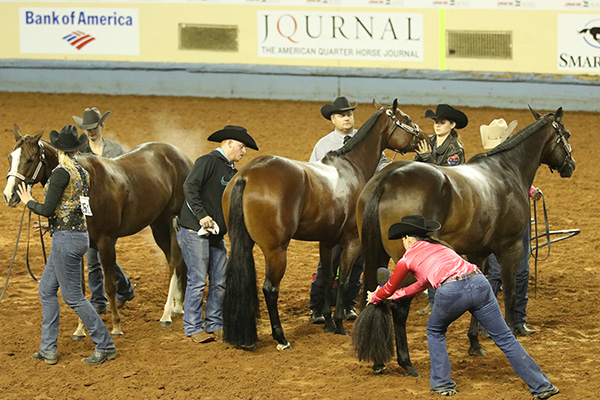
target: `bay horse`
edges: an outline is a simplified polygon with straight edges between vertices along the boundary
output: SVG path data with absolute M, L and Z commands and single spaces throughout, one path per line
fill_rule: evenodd
M 175 235 L 172 221 L 180 212 L 184 200 L 183 183 L 192 165 L 191 159 L 175 146 L 164 143 L 147 143 L 136 147 L 130 152 L 113 159 L 104 158 L 95 155 L 77 154 L 77 160 L 90 175 L 89 198 L 93 216 L 87 217 L 90 246 L 98 250 L 105 277 L 105 286 L 111 309 L 113 327 L 110 335 L 122 336 L 121 320 L 116 301 L 115 270 L 116 259 L 115 246 L 117 238 L 135 234 L 147 226 L 151 227 L 154 239 L 169 261 L 171 279 L 168 298 L 160 321 L 163 326 L 171 325 L 171 314 L 181 313 L 187 272 Z M 6 187 L 4 191 L 4 200 L 8 206 L 15 207 L 21 202 L 16 192 L 19 180 L 31 186 L 38 182 L 44 185 L 58 162 L 56 149 L 47 141 L 42 139 L 43 129 L 34 135 L 22 136 L 16 123 L 12 132 L 17 143 L 9 157 L 10 168 Z M 86 336 L 81 322 L 74 335 L 74 339 Z
M 254 349 L 257 339 L 256 319 L 259 314 L 255 267 L 252 250 L 256 243 L 264 253 L 266 273 L 263 290 L 270 318 L 273 338 L 278 342 L 278 351 L 292 347 L 284 335 L 277 306 L 280 283 L 286 268 L 286 251 L 291 240 L 318 241 L 327 299 L 333 282 L 332 261 L 332 247 L 340 243 L 342 249 L 340 261 L 340 285 L 333 322 L 329 303 L 325 302 L 325 331 L 346 334 L 342 321 L 341 301 L 348 285 L 350 269 L 361 251 L 355 215 L 356 201 L 361 190 L 375 172 L 382 152 L 386 148 L 401 152 L 412 151 L 425 136 L 398 107 L 396 99 L 391 106 L 383 106 L 373 100 L 373 105 L 378 109 L 350 140 L 340 149 L 330 152 L 319 162 L 308 163 L 271 155 L 258 157 L 240 169 L 225 189 L 223 197 L 223 208 L 230 237 L 231 249 L 227 267 L 223 314 L 224 318 L 224 340 L 229 344 Z
M 523 253 L 523 236 L 530 217 L 528 193 L 540 164 L 547 164 L 551 170 L 557 170 L 561 177 L 570 177 L 575 169 L 569 142 L 570 132 L 564 127 L 562 108 L 543 116 L 529 108 L 537 120 L 488 152 L 476 155 L 462 166 L 442 167 L 420 162 L 400 161 L 388 166 L 364 187 L 357 205 L 357 223 L 361 227 L 362 251 L 365 261 L 363 282 L 365 290 L 373 291 L 376 287 L 376 272 L 378 267 L 387 266 L 390 257 L 396 263 L 405 251 L 401 240 L 388 240 L 388 228 L 406 215 L 419 214 L 442 223 L 438 238 L 448 243 L 460 254 L 466 255 L 469 261 L 480 265 L 493 251 L 501 266 L 505 307 L 505 318 L 509 327 L 514 330 L 516 270 Z M 409 376 L 419 376 L 410 361 L 406 336 L 406 322 L 412 297 L 394 302 L 393 309 L 398 363 Z M 469 355 L 485 355 L 477 338 L 477 323 L 473 318 L 468 334 L 470 342 Z M 410 273 L 401 286 L 407 286 L 416 280 Z

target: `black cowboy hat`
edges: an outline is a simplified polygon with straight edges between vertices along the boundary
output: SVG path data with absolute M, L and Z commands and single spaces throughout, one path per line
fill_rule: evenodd
M 222 129 L 217 131 L 210 135 L 207 140 L 215 142 L 221 142 L 225 140 L 230 139 L 236 140 L 242 143 L 248 147 L 258 151 L 258 148 L 253 138 L 247 132 L 246 128 L 239 126 L 231 125 L 227 125 Z
M 422 215 L 409 215 L 402 218 L 401 222 L 395 223 L 391 225 L 388 231 L 388 239 L 392 240 L 402 238 L 408 235 L 424 236 L 429 232 L 435 231 L 440 229 L 441 225 L 438 221 L 432 220 L 426 220 Z
M 357 105 L 351 106 L 347 98 L 343 96 L 339 96 L 341 97 L 336 98 L 332 104 L 327 104 L 321 107 L 321 113 L 323 117 L 329 120 L 332 114 L 339 113 L 347 111 L 356 109 Z
M 91 108 L 86 108 L 83 113 L 83 118 L 77 116 L 73 116 L 74 120 L 81 130 L 91 130 L 102 124 L 107 117 L 111 114 L 111 111 L 107 111 L 104 115 L 101 115 L 100 111 L 95 107 Z
M 460 129 L 466 127 L 468 123 L 468 119 L 466 115 L 461 111 L 456 109 L 449 105 L 445 104 L 439 104 L 436 109 L 435 113 L 431 110 L 427 110 L 425 114 L 425 118 L 438 119 L 447 119 L 456 123 L 455 129 Z
M 84 133 L 79 135 L 76 127 L 72 125 L 65 125 L 60 132 L 53 130 L 49 133 L 50 141 L 55 148 L 64 152 L 69 152 L 76 151 L 88 142 L 88 136 Z

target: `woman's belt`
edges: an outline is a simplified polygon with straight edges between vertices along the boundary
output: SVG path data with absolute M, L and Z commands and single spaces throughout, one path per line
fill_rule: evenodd
M 439 285 L 441 286 L 448 283 L 464 280 L 474 276 L 478 274 L 481 274 L 481 270 L 477 269 L 468 273 L 460 275 L 456 275 L 452 277 L 448 278 Z

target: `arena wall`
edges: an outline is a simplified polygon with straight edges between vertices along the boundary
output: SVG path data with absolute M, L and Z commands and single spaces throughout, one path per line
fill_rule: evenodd
M 63 92 L 314 100 L 328 100 L 341 93 L 359 101 L 368 101 L 375 97 L 382 101 L 398 97 L 401 103 L 428 104 L 446 102 L 458 105 L 508 107 L 520 107 L 528 103 L 540 109 L 563 107 L 570 109 L 596 111 L 597 89 L 600 77 L 600 1 L 531 0 L 527 1 L 457 0 L 268 0 L 106 1 L 102 3 L 83 1 L 28 1 L 0 1 L 0 22 L 3 27 L 3 39 L 0 43 L 0 91 Z

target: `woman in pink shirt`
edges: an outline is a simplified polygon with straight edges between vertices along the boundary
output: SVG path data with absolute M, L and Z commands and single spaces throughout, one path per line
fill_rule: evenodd
M 449 325 L 467 311 L 473 314 L 488 332 L 496 344 L 504 353 L 518 376 L 526 382 L 535 399 L 546 399 L 559 392 L 511 332 L 504 320 L 490 285 L 477 266 L 464 260 L 445 243 L 428 235 L 441 228 L 441 224 L 433 220 L 427 220 L 421 215 L 410 215 L 402 218 L 401 222 L 391 225 L 388 234 L 389 239 L 402 239 L 406 252 L 398 262 L 389 281 L 373 294 L 369 294 L 369 302 L 376 304 L 391 296 L 392 300 L 413 296 L 431 286 L 437 289 L 434 306 L 427 325 L 427 339 L 431 364 L 430 375 L 431 390 L 443 396 L 450 396 L 456 394 L 456 384 L 451 378 L 451 368 L 446 345 L 446 332 Z M 417 281 L 410 286 L 397 289 L 409 272 L 413 272 Z

